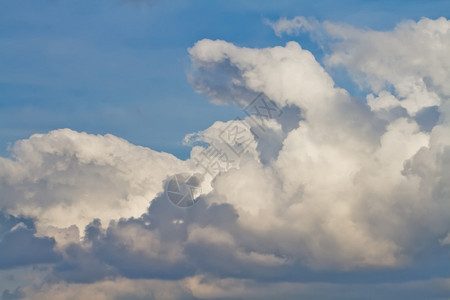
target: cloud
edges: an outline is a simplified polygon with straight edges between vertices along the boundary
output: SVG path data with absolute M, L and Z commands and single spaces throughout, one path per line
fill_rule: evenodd
M 361 85 L 370 87 L 378 97 L 368 94 L 368 103 L 376 110 L 391 108 L 399 106 L 405 108 L 412 117 L 425 107 L 439 106 L 442 96 L 448 96 L 450 91 L 447 85 L 449 61 L 448 55 L 450 22 L 442 17 L 436 20 L 424 18 L 416 22 L 410 20 L 399 23 L 392 31 L 383 32 L 356 28 L 346 24 L 336 24 L 328 21 L 321 23 L 315 21 L 313 26 L 303 17 L 296 17 L 292 19 L 283 18 L 268 24 L 273 28 L 277 35 L 284 33 L 295 34 L 300 30 L 308 31 L 317 36 L 325 35 L 332 40 L 331 51 L 326 59 L 326 64 L 332 67 L 343 66 L 351 75 L 353 80 Z M 390 87 L 394 89 L 395 97 L 389 93 Z
M 333 52 L 328 58 L 328 64 L 332 66 L 342 65 L 346 67 L 356 80 L 369 85 L 375 93 L 379 93 L 388 85 L 392 85 L 397 98 L 396 105 L 404 107 L 410 115 L 414 115 L 423 108 L 440 105 L 442 96 L 448 96 L 450 91 L 445 83 L 448 79 L 448 49 L 450 41 L 449 36 L 450 22 L 444 18 L 433 20 L 424 18 L 417 22 L 409 21 L 402 22 L 392 32 L 379 32 L 370 30 L 350 29 L 330 23 L 325 24 L 325 28 L 330 36 L 339 40 Z
M 439 293 L 448 291 L 448 279 L 421 258 L 438 260 L 446 256 L 450 229 L 449 182 L 450 153 L 448 92 L 444 80 L 450 75 L 445 60 L 450 39 L 447 19 L 404 22 L 389 32 L 376 32 L 325 22 L 320 24 L 334 40 L 326 62 L 327 67 L 344 66 L 357 81 L 371 89 L 365 101 L 354 97 L 338 86 L 320 63 L 296 42 L 263 49 L 240 47 L 225 41 L 203 39 L 188 50 L 193 63 L 190 79 L 195 89 L 216 104 L 233 103 L 244 109 L 260 94 L 281 110 L 278 118 L 268 118 L 259 127 L 251 113 L 245 119 L 214 123 L 209 129 L 186 136 L 186 142 L 194 144 L 190 159 L 182 161 L 171 155 L 136 146 L 111 135 L 100 136 L 63 129 L 33 136 L 15 144 L 11 158 L 0 158 L 0 185 L 2 192 L 2 209 L 15 216 L 24 215 L 35 219 L 37 233 L 23 221 L 5 222 L 3 243 L 10 246 L 26 244 L 44 249 L 38 259 L 28 261 L 20 254 L 13 264 L 48 263 L 40 289 L 30 285 L 17 290 L 35 298 L 70 298 L 77 289 L 84 297 L 173 299 L 274 298 L 282 294 L 292 298 L 349 298 L 348 287 L 354 288 L 354 298 L 361 298 L 368 290 L 367 284 L 376 285 L 381 296 L 414 295 L 423 286 L 430 292 L 436 285 Z M 251 132 L 244 140 L 250 143 L 227 169 L 205 178 L 201 195 L 195 206 L 184 209 L 177 208 L 164 196 L 163 187 L 170 175 L 185 172 L 199 172 L 194 159 L 212 144 L 230 154 L 244 143 L 242 139 L 229 141 L 222 136 L 225 130 L 244 125 Z M 300 17 L 271 24 L 279 33 L 294 33 L 307 25 L 305 19 Z M 49 256 L 56 248 L 62 259 Z M 8 290 L 5 297 L 15 296 Z M 388 280 L 403 281 L 397 285 Z
M 281 37 L 284 34 L 292 35 L 294 34 L 298 34 L 301 32 L 306 32 L 315 31 L 320 25 L 318 21 L 312 18 L 308 19 L 302 16 L 298 16 L 291 19 L 281 18 L 275 22 L 273 22 L 266 20 L 267 24 L 272 27 L 277 36 Z
M 12 159 L 0 158 L 0 185 L 2 192 L 2 208 L 15 215 L 20 214 L 36 217 L 38 230 L 44 234 L 48 226 L 63 228 L 75 225 L 81 230 L 94 219 L 98 218 L 105 222 L 123 217 L 139 216 L 147 208 L 148 204 L 163 188 L 162 182 L 166 177 L 185 169 L 185 163 L 172 155 L 133 145 L 124 140 L 111 135 L 102 136 L 76 132 L 68 129 L 61 129 L 45 134 L 36 134 L 29 139 L 16 142 L 12 150 Z
M 55 248 L 55 241 L 53 238 L 43 237 L 37 237 L 31 220 L 23 219 L 5 215 L 1 214 L 0 217 L 0 224 L 1 228 L 0 237 L 0 269 L 10 269 L 26 265 L 36 264 L 55 263 L 61 258 L 54 248 Z M 22 222 L 22 220 L 26 222 L 28 225 Z
M 447 109 L 445 85 L 439 83 L 447 76 L 446 59 L 449 38 L 447 31 L 448 21 L 442 18 L 437 20 L 424 19 L 418 22 L 405 22 L 391 32 L 374 32 L 326 22 L 322 25 L 330 36 L 338 40 L 327 60 L 328 65 L 343 64 L 356 79 L 361 78 L 373 89 L 373 95 L 368 95 L 368 104 L 350 97 L 347 92 L 334 86 L 334 82 L 309 52 L 292 41 L 284 47 L 260 49 L 240 48 L 223 41 L 202 40 L 189 50 L 198 75 L 208 74 L 207 82 L 197 78 L 193 84 L 200 82 L 200 89 L 214 102 L 241 102 L 246 94 L 263 92 L 282 107 L 288 104 L 299 107 L 303 117 L 298 127 L 288 133 L 276 160 L 268 166 L 262 167 L 255 162 L 241 163 L 241 168 L 216 178 L 214 192 L 219 202 L 231 203 L 237 210 L 243 225 L 265 235 L 277 235 L 268 245 L 283 245 L 283 250 L 313 267 L 329 267 L 348 268 L 374 266 L 401 266 L 411 258 L 413 244 L 422 240 L 431 247 L 445 235 L 448 215 L 444 212 L 437 213 L 448 193 L 441 188 L 443 175 L 430 179 L 440 168 L 427 167 L 429 180 L 418 174 L 426 164 L 412 165 L 423 156 L 431 166 L 441 165 L 448 142 L 443 133 L 448 130 L 445 113 Z M 439 123 L 431 123 L 426 131 L 422 131 L 416 115 L 432 106 L 439 106 Z M 278 240 L 291 229 L 298 240 L 298 245 L 291 240 Z M 394 93 L 379 88 L 381 79 L 393 85 Z M 417 207 L 413 215 L 406 212 L 412 203 Z M 300 24 L 301 17 L 288 24 Z M 419 232 L 435 232 L 421 237 Z M 217 89 L 217 82 L 227 84 Z M 222 92 L 233 97 L 221 97 Z M 430 67 L 425 57 L 430 57 Z M 440 221 L 431 222 L 436 216 Z M 334 249 L 331 253 L 324 249 Z
M 196 299 L 190 295 L 183 285 L 175 281 L 153 280 L 132 280 L 124 278 L 119 278 L 112 280 L 107 280 L 90 285 L 75 283 L 69 283 L 47 284 L 40 287 L 30 286 L 22 289 L 21 292 L 27 295 L 32 295 L 32 298 L 37 300 L 44 299 L 97 299 L 101 300 L 112 299 L 128 299 L 133 300 L 144 299 L 159 300 L 182 299 L 190 300 Z
M 344 266 L 385 265 L 395 264 L 397 248 L 392 241 L 377 239 L 359 225 L 348 213 L 353 209 L 351 201 L 337 201 L 336 196 L 355 198 L 352 174 L 356 174 L 363 160 L 369 159 L 368 154 L 376 151 L 378 140 L 383 134 L 383 125 L 365 105 L 351 99 L 347 92 L 334 86 L 333 81 L 311 54 L 294 42 L 289 42 L 286 46 L 262 49 L 239 48 L 222 41 L 202 40 L 189 51 L 197 68 L 209 68 L 226 63 L 237 69 L 240 80 L 232 80 L 255 92 L 262 92 L 281 106 L 294 105 L 300 108 L 303 117 L 300 126 L 287 134 L 277 160 L 267 168 L 251 160 L 237 171 L 228 173 L 216 179 L 215 190 L 218 199 L 224 199 L 235 206 L 240 216 L 240 222 L 261 234 L 271 235 L 276 232 L 291 232 L 298 237 L 297 242 L 282 240 L 283 234 L 266 243 L 284 246 L 283 252 L 317 267 L 336 265 Z M 325 243 L 333 241 L 333 253 L 321 252 L 322 247 L 310 242 L 323 238 Z M 335 220 L 327 228 L 320 224 L 326 220 Z M 295 226 L 300 230 L 307 228 L 304 235 L 296 233 Z M 310 217 L 314 210 L 317 217 Z M 266 221 L 261 225 L 261 218 Z M 352 250 L 347 247 L 353 245 Z
M 59 257 L 57 253 L 54 250 L 55 241 L 50 238 L 39 238 L 34 236 L 32 231 L 22 228 L 14 230 L 10 233 L 4 235 L 0 244 L 0 253 L 1 257 L 0 262 L 0 268 L 11 268 L 23 265 L 42 263 L 49 263 L 56 262 Z
M 39 288 L 31 286 L 22 289 L 15 293 L 21 295 L 33 295 L 33 299 L 124 299 L 143 299 L 162 300 L 175 299 L 179 300 L 208 299 L 273 299 L 283 295 L 284 299 L 298 299 L 299 297 L 311 299 L 358 299 L 365 298 L 369 294 L 375 298 L 390 299 L 397 299 L 406 297 L 410 299 L 422 299 L 431 297 L 436 298 L 445 297 L 449 290 L 449 279 L 436 279 L 420 281 L 414 281 L 403 283 L 357 284 L 311 283 L 287 282 L 272 283 L 232 278 L 220 279 L 212 277 L 198 276 L 193 276 L 180 281 L 173 281 L 149 279 L 130 280 L 125 278 L 121 278 L 90 284 L 60 283 L 51 285 L 47 284 Z M 8 291 L 7 296 L 14 294 Z M 3 299 L 19 299 L 13 297 Z

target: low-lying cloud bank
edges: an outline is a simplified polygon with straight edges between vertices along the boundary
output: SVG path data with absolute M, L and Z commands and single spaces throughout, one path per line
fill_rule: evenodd
M 255 49 L 238 47 L 225 41 L 201 40 L 188 50 L 194 66 L 190 78 L 195 89 L 216 104 L 232 103 L 247 109 L 257 95 L 264 94 L 279 119 L 269 114 L 268 106 L 257 106 L 257 113 L 267 110 L 262 127 L 251 112 L 246 119 L 215 123 L 206 131 L 187 136 L 186 142 L 195 142 L 190 160 L 182 161 L 169 154 L 134 145 L 111 135 L 93 135 L 65 129 L 34 135 L 13 145 L 11 158 L 0 158 L 0 200 L 2 215 L 0 219 L 0 268 L 5 275 L 21 278 L 28 272 L 34 276 L 31 285 L 7 279 L 3 299 L 25 298 L 36 299 L 221 299 L 236 298 L 272 299 L 282 294 L 295 300 L 300 296 L 312 298 L 357 299 L 374 290 L 384 299 L 440 297 L 449 293 L 447 266 L 450 238 L 450 112 L 448 100 L 450 93 L 450 21 L 444 19 L 403 22 L 391 31 L 379 32 L 298 17 L 270 23 L 278 35 L 307 31 L 328 43 L 329 52 L 325 60 L 326 69 L 345 68 L 356 83 L 370 91 L 365 99 L 357 99 L 335 84 L 333 79 L 312 54 L 295 42 L 271 48 Z M 200 172 L 198 159 L 209 146 L 228 147 L 227 157 L 235 155 L 233 162 L 219 173 L 206 174 L 199 201 L 190 209 L 176 208 L 164 195 L 164 183 L 174 174 Z M 224 137 L 223 131 L 246 125 L 251 135 L 232 143 Z

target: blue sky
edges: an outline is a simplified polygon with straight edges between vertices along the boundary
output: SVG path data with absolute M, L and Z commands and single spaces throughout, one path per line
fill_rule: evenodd
M 240 46 L 259 47 L 282 45 L 293 37 L 278 38 L 263 21 L 299 15 L 316 17 L 319 21 L 327 20 L 347 23 L 361 27 L 383 30 L 390 29 L 401 20 L 409 18 L 416 20 L 423 16 L 434 18 L 448 15 L 450 7 L 449 1 L 207 1 L 145 1 L 107 0 L 85 1 L 15 1 L 1 0 L 0 8 L 0 153 L 6 157 L 8 144 L 36 133 L 45 133 L 53 129 L 66 128 L 98 134 L 112 133 L 133 143 L 172 153 L 181 158 L 187 158 L 190 149 L 181 144 L 184 135 L 207 128 L 216 120 L 230 120 L 241 113 L 233 106 L 216 106 L 207 102 L 203 96 L 195 93 L 186 76 L 190 68 L 187 49 L 199 40 L 205 38 L 226 40 Z M 295 38 L 305 48 L 313 52 L 319 60 L 324 53 L 305 34 Z M 336 82 L 351 89 L 355 88 L 344 78 L 337 76 Z
M 197 0 L 0 0 L 0 299 L 98 298 L 117 299 L 247 299 L 299 299 L 409 299 L 442 299 L 450 294 L 450 108 L 450 1 L 281 0 L 277 1 Z M 202 172 L 197 160 L 215 145 L 223 157 L 234 153 L 233 160 L 218 172 L 195 177 L 197 198 L 188 209 L 175 206 L 166 192 L 170 181 L 173 195 L 186 196 L 180 191 L 193 191 L 188 183 L 177 192 L 178 180 Z M 230 103 L 238 97 L 243 104 L 256 94 L 265 94 L 268 103 L 282 109 L 283 114 L 263 119 L 264 127 L 243 119 L 246 113 Z M 242 127 L 248 134 L 243 142 L 224 138 L 227 129 Z M 192 146 L 182 145 L 185 135 L 189 135 Z

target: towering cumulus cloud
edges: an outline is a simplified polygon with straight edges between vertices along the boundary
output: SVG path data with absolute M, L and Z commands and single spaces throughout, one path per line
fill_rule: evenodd
M 12 149 L 12 158 L 0 158 L 0 176 L 2 219 L 0 252 L 12 258 L 7 262 L 0 258 L 0 267 L 21 276 L 27 271 L 36 278 L 32 285 L 24 281 L 16 289 L 10 288 L 3 293 L 4 298 L 55 299 L 240 299 L 276 299 L 281 294 L 287 299 L 348 299 L 348 288 L 354 298 L 363 298 L 374 288 L 383 299 L 415 298 L 422 299 L 449 292 L 448 274 L 436 265 L 445 265 L 450 243 L 450 109 L 448 99 L 450 95 L 450 23 L 447 19 L 407 21 L 388 32 L 371 31 L 298 17 L 292 20 L 283 19 L 270 23 L 278 35 L 310 31 L 312 35 L 319 34 L 329 50 L 322 66 L 311 53 L 292 40 L 284 46 L 258 49 L 244 48 L 222 40 L 200 40 L 188 50 L 194 67 L 189 77 L 194 89 L 216 104 L 230 103 L 246 108 L 257 95 L 265 95 L 284 117 L 267 119 L 263 130 L 249 119 L 215 123 L 205 131 L 187 135 L 186 142 L 205 142 L 193 147 L 191 158 L 183 162 L 171 155 L 136 146 L 112 135 L 98 136 L 64 129 L 18 141 Z M 205 177 L 200 198 L 194 206 L 186 209 L 175 207 L 163 193 L 164 182 L 173 174 L 198 172 L 196 158 L 211 145 L 223 143 L 220 130 L 234 123 L 249 125 L 253 142 L 226 171 Z M 352 79 L 368 92 L 365 100 L 354 97 L 336 84 L 327 70 L 344 67 Z M 11 253 L 23 242 L 31 248 Z

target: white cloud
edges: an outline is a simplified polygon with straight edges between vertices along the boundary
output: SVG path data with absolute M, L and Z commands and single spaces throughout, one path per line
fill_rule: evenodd
M 382 88 L 384 81 L 393 84 L 400 97 L 406 97 L 413 93 L 417 93 L 416 89 L 433 89 L 437 92 L 449 95 L 450 90 L 446 84 L 449 74 L 449 55 L 447 50 L 450 42 L 450 22 L 444 18 L 433 20 L 424 18 L 417 22 L 406 21 L 399 24 L 394 30 L 384 32 L 351 28 L 327 22 L 324 25 L 329 35 L 339 40 L 328 60 L 330 64 L 335 65 L 342 64 L 352 72 L 359 72 L 364 74 L 370 85 L 375 90 Z M 428 99 L 422 95 L 421 102 L 427 103 Z
M 184 162 L 169 154 L 157 152 L 146 148 L 133 145 L 124 140 L 111 135 L 102 136 L 76 132 L 68 129 L 63 129 L 44 134 L 36 134 L 29 139 L 16 142 L 13 148 L 12 159 L 0 158 L 0 184 L 2 192 L 2 208 L 11 213 L 36 217 L 38 229 L 45 234 L 47 225 L 63 228 L 75 225 L 81 230 L 96 217 L 106 222 L 123 217 L 138 217 L 144 212 L 153 198 L 163 190 L 163 181 L 172 174 L 180 172 L 186 169 Z
M 283 18 L 270 24 L 277 34 L 283 33 L 294 34 L 298 32 L 299 28 L 318 36 L 325 34 L 336 41 L 331 44 L 331 52 L 326 59 L 326 64 L 333 67 L 342 66 L 348 70 L 356 82 L 363 86 L 369 86 L 375 94 L 381 95 L 386 94 L 386 88 L 393 87 L 397 98 L 397 106 L 402 106 L 413 116 L 423 108 L 439 105 L 442 97 L 450 95 L 450 90 L 447 84 L 449 77 L 449 54 L 448 49 L 450 45 L 450 22 L 444 18 L 434 20 L 423 18 L 417 22 L 408 20 L 401 23 L 393 30 L 384 32 L 357 28 L 344 24 L 338 24 L 326 21 L 322 23 L 314 22 L 315 26 L 302 24 L 309 24 L 304 17 L 296 17 L 292 19 Z M 372 100 L 374 95 L 369 95 Z
M 193 160 L 181 161 L 171 155 L 132 145 L 112 135 L 98 136 L 63 129 L 15 143 L 13 159 L 0 159 L 0 185 L 4 195 L 3 208 L 10 213 L 34 216 L 41 235 L 52 235 L 63 245 L 64 258 L 51 275 L 70 281 L 78 281 L 89 273 L 94 275 L 85 281 L 106 280 L 86 287 L 86 295 L 108 295 L 141 288 L 139 281 L 117 279 L 117 288 L 108 289 L 112 284 L 108 276 L 143 278 L 164 277 L 179 281 L 164 283 L 163 289 L 174 289 L 172 298 L 193 296 L 202 298 L 275 296 L 287 288 L 294 295 L 323 297 L 314 290 L 325 288 L 331 293 L 342 292 L 340 286 L 296 283 L 285 283 L 286 275 L 301 279 L 300 272 L 345 271 L 356 276 L 374 269 L 394 270 L 401 267 L 418 265 L 417 257 L 440 251 L 447 243 L 450 230 L 449 180 L 450 148 L 448 95 L 450 26 L 446 19 L 423 19 L 418 22 L 406 21 L 387 33 L 365 30 L 326 22 L 321 24 L 331 37 L 339 39 L 326 61 L 329 66 L 344 66 L 360 84 L 367 84 L 371 90 L 366 103 L 339 87 L 311 53 L 295 42 L 271 48 L 255 49 L 240 47 L 224 41 L 200 40 L 189 50 L 194 66 L 191 80 L 195 88 L 216 103 L 248 104 L 257 94 L 263 93 L 284 109 L 298 108 L 302 118 L 292 118 L 297 124 L 286 129 L 281 119 L 267 122 L 269 134 L 263 135 L 226 171 L 206 180 L 207 191 L 195 206 L 186 210 L 177 209 L 162 197 L 156 197 L 168 175 L 194 170 Z M 230 122 L 217 122 L 204 131 L 186 137 L 186 142 L 207 142 L 226 146 L 219 135 Z M 439 106 L 440 121 L 428 131 L 422 130 L 415 117 L 424 107 Z M 307 25 L 302 17 L 272 24 L 279 34 L 299 30 Z M 44 299 L 47 292 L 70 296 L 76 284 L 45 285 Z M 75 243 L 78 235 L 76 225 L 81 229 L 90 222 L 83 243 Z M 259 279 L 282 281 L 263 287 Z M 272 149 L 268 138 L 273 138 L 280 145 Z M 192 158 L 205 148 L 193 147 Z M 140 297 L 154 291 L 143 289 Z M 166 291 L 160 298 L 172 296 Z
M 288 133 L 277 159 L 271 166 L 265 167 L 256 162 L 241 163 L 240 169 L 216 178 L 214 185 L 217 198 L 222 202 L 231 203 L 238 211 L 241 224 L 263 234 L 278 232 L 290 232 L 297 238 L 293 240 L 282 234 L 267 242 L 277 245 L 289 255 L 300 259 L 311 266 L 325 268 L 332 266 L 350 267 L 373 265 L 395 265 L 398 248 L 393 241 L 375 237 L 357 221 L 353 220 L 354 206 L 358 201 L 354 179 L 364 162 L 375 152 L 383 132 L 367 123 L 368 119 L 375 119 L 367 107 L 352 99 L 344 90 L 335 88 L 332 80 L 311 54 L 292 41 L 285 48 L 255 49 L 239 48 L 224 42 L 203 40 L 190 50 L 194 63 L 200 68 L 211 68 L 211 64 L 220 64 L 226 62 L 235 67 L 246 89 L 265 93 L 281 106 L 289 104 L 298 106 L 304 113 L 305 120 L 300 123 L 300 127 Z M 322 246 L 316 243 L 323 239 L 323 243 L 332 243 L 333 252 L 323 251 Z
M 321 25 L 314 19 L 307 19 L 301 16 L 298 16 L 291 19 L 281 18 L 275 22 L 271 22 L 267 20 L 266 21 L 267 24 L 272 27 L 275 32 L 277 36 L 281 37 L 284 34 L 292 35 L 293 34 L 298 34 L 303 31 L 312 31 L 318 28 Z

